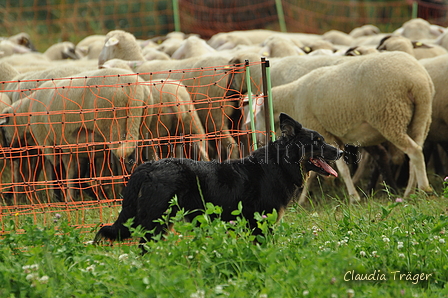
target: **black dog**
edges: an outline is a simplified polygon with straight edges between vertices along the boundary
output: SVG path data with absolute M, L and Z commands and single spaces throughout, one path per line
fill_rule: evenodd
M 177 194 L 178 205 L 186 211 L 194 211 L 186 216 L 186 220 L 191 220 L 200 213 L 196 210 L 204 210 L 204 200 L 222 208 L 221 220 L 228 221 L 235 219 L 231 212 L 238 209 L 238 202 L 242 202 L 242 214 L 248 221 L 255 234 L 260 234 L 254 216 L 254 212 L 269 213 L 276 209 L 279 219 L 292 198 L 295 188 L 302 185 L 303 175 L 312 170 L 324 176 L 338 175 L 324 160 L 336 160 L 341 157 L 342 151 L 325 143 L 323 137 L 315 131 L 303 128 L 302 125 L 287 115 L 282 113 L 280 117 L 280 125 L 283 136 L 276 141 L 255 151 L 249 156 L 240 160 L 231 160 L 222 163 L 169 158 L 142 164 L 135 170 L 123 192 L 122 210 L 113 226 L 105 226 L 100 229 L 95 238 L 95 243 L 104 238 L 112 240 L 122 240 L 131 236 L 130 231 L 122 224 L 134 217 L 133 227 L 140 225 L 148 232 L 145 238 L 151 240 L 152 236 L 165 232 L 168 227 L 156 222 L 169 207 L 170 200 Z

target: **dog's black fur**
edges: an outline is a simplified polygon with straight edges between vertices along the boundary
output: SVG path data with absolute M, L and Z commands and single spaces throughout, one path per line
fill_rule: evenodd
M 255 151 L 249 156 L 243 159 L 226 161 L 222 163 L 169 158 L 142 164 L 135 170 L 123 192 L 122 210 L 113 226 L 105 226 L 100 229 L 95 238 L 95 243 L 104 238 L 112 240 L 122 240 L 131 236 L 130 231 L 122 224 L 134 217 L 133 227 L 140 225 L 147 231 L 155 231 L 146 235 L 146 239 L 151 240 L 152 236 L 166 231 L 167 227 L 155 221 L 160 218 L 169 207 L 170 200 L 177 194 L 178 205 L 186 211 L 195 211 L 185 216 L 187 220 L 191 220 L 200 213 L 196 210 L 204 210 L 204 200 L 222 208 L 221 220 L 228 221 L 235 219 L 231 212 L 238 209 L 238 202 L 242 202 L 242 214 L 256 234 L 261 233 L 257 228 L 254 213 L 271 213 L 275 208 L 280 217 L 291 200 L 296 187 L 302 185 L 304 175 L 310 170 L 326 176 L 338 174 L 323 160 L 335 160 L 341 157 L 342 151 L 324 142 L 323 137 L 315 131 L 307 129 L 286 114 L 280 114 L 280 123 L 283 136 L 276 141 Z M 198 180 L 203 199 L 198 188 Z

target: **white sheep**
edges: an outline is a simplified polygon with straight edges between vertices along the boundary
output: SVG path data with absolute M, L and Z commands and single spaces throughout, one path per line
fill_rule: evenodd
M 375 145 L 387 140 L 410 157 L 410 176 L 405 196 L 412 192 L 416 179 L 419 188 L 425 191 L 432 191 L 427 177 L 422 148 L 430 126 L 432 100 L 434 93 L 434 87 L 428 72 L 410 55 L 400 52 L 392 52 L 353 57 L 341 64 L 319 68 L 291 83 L 273 88 L 272 92 L 275 114 L 286 111 L 306 127 L 316 130 L 323 135 L 328 143 L 333 143 L 343 147 L 345 143 L 360 146 L 368 146 Z M 361 200 L 351 180 L 348 167 L 342 159 L 336 163 L 348 189 L 351 203 Z M 299 202 L 304 204 L 306 193 L 304 192 Z
M 165 38 L 163 40 L 156 48 L 158 50 L 165 53 L 170 56 L 179 48 L 186 37 L 186 33 L 174 31 L 167 34 Z
M 231 70 L 228 64 L 228 59 L 218 54 L 175 60 L 129 61 L 128 64 L 134 72 L 138 73 L 143 78 L 148 81 L 156 80 L 169 79 L 177 80 L 186 86 L 200 117 L 204 127 L 208 133 L 217 132 L 222 135 L 222 139 L 217 141 L 220 145 L 220 152 L 225 153 L 226 158 L 239 158 L 238 151 L 234 149 L 236 142 L 229 132 L 230 121 L 230 117 L 238 104 L 236 100 L 226 100 L 231 95 L 227 87 L 227 79 Z M 114 67 L 115 63 L 121 63 L 118 59 L 104 63 L 103 67 L 111 66 Z M 221 158 L 219 152 L 212 152 L 209 154 L 215 158 Z M 210 145 L 209 150 L 214 151 Z
M 417 41 L 412 41 L 405 37 L 397 35 L 389 35 L 382 39 L 377 47 L 378 50 L 383 51 L 402 51 L 412 55 L 418 59 L 430 58 L 435 56 L 447 54 L 448 50 L 438 45 L 430 45 Z
M 321 67 L 342 63 L 351 58 L 342 56 L 312 56 L 307 55 L 303 56 L 292 56 L 280 58 L 275 58 L 269 59 L 270 64 L 271 86 L 273 87 L 289 83 L 297 79 L 315 69 Z M 257 94 L 261 93 L 262 76 L 261 67 L 259 64 L 254 64 L 250 66 L 249 65 L 251 78 L 251 89 L 253 93 Z M 247 92 L 247 86 L 245 78 L 245 73 L 242 71 L 238 71 L 233 75 L 233 79 L 229 87 L 230 88 L 244 94 Z M 245 60 L 249 60 L 251 62 L 256 62 L 260 61 L 260 56 L 253 53 L 236 54 L 230 61 L 230 63 L 236 65 L 241 65 Z
M 405 22 L 402 26 L 393 32 L 394 34 L 398 34 L 408 38 L 412 40 L 433 39 L 438 37 L 441 33 L 439 26 L 433 26 L 427 21 L 421 18 L 416 18 Z
M 376 26 L 371 24 L 367 24 L 360 27 L 355 28 L 348 34 L 353 38 L 357 38 L 365 36 L 369 36 L 376 35 L 380 33 L 380 29 Z
M 284 35 L 274 34 L 269 37 L 261 44 L 262 48 L 259 52 L 260 55 L 267 57 L 283 57 L 290 56 L 305 55 L 305 52 L 290 39 Z M 303 47 L 303 44 L 300 45 Z
M 54 60 L 73 59 L 79 59 L 80 57 L 76 54 L 75 50 L 75 46 L 72 42 L 64 41 L 66 42 L 61 42 L 51 45 L 43 54 L 50 60 Z
M 354 39 L 353 37 L 346 33 L 338 30 L 332 30 L 325 32 L 322 37 L 324 38 L 322 39 L 328 41 L 335 45 L 344 45 L 349 46 L 353 43 Z
M 208 40 L 208 44 L 212 47 L 216 49 L 230 49 L 238 45 L 255 45 L 260 44 L 270 36 L 279 33 L 275 31 L 262 29 L 255 29 L 253 30 L 239 30 L 228 32 L 221 32 L 214 35 Z
M 18 45 L 25 47 L 31 50 L 32 51 L 37 51 L 34 45 L 31 41 L 30 35 L 28 33 L 22 32 L 15 35 L 9 37 L 8 40 L 13 42 Z
M 91 35 L 84 38 L 76 44 L 76 48 L 75 51 L 79 57 L 86 57 L 89 59 L 97 59 L 104 45 L 106 39 L 106 35 L 101 35 L 97 34 L 99 35 Z
M 64 67 L 60 66 L 38 71 L 22 73 L 18 74 L 11 78 L 9 82 L 5 84 L 4 91 L 10 91 L 6 94 L 10 97 L 13 103 L 14 102 L 20 99 L 28 96 L 43 84 L 49 80 L 64 78 L 70 76 L 77 74 L 85 70 L 85 68 L 77 66 L 68 65 Z
M 142 50 L 137 41 L 134 35 L 128 32 L 121 30 L 114 30 L 107 33 L 105 41 L 104 46 L 99 56 L 98 61 L 98 65 L 101 66 L 107 61 L 114 58 L 126 60 L 134 60 L 145 61 L 144 57 L 142 53 Z
M 178 81 L 173 80 L 149 81 L 150 85 L 155 107 L 154 112 L 155 116 L 150 118 L 148 117 L 142 126 L 141 135 L 141 139 L 154 139 L 163 140 L 169 137 L 181 136 L 188 139 L 191 138 L 192 143 L 197 141 L 199 145 L 193 148 L 192 154 L 189 154 L 191 158 L 197 158 L 193 155 L 198 155 L 201 160 L 210 160 L 206 150 L 205 131 L 197 111 L 192 102 L 190 95 L 184 85 Z M 179 145 L 180 140 L 174 140 L 170 149 L 176 152 L 178 158 L 184 156 L 184 151 L 188 150 L 187 146 L 190 142 Z M 197 148 L 197 154 L 195 152 Z
M 37 144 L 43 149 L 48 161 L 53 164 L 54 169 L 60 161 L 67 175 L 67 187 L 66 200 L 74 200 L 75 196 L 73 187 L 74 179 L 79 177 L 78 170 L 79 162 L 76 158 L 84 158 L 93 153 L 96 146 L 102 149 L 106 147 L 110 149 L 113 155 L 120 159 L 125 159 L 133 153 L 140 138 L 141 124 L 145 117 L 152 117 L 152 109 L 153 101 L 149 87 L 144 84 L 140 78 L 131 72 L 120 69 L 104 69 L 80 73 L 78 78 L 73 78 L 46 82 L 41 88 L 30 96 L 37 102 L 33 105 L 33 112 L 30 120 L 32 132 Z M 57 160 L 56 156 L 61 156 L 61 160 Z M 94 144 L 93 148 L 88 144 Z
M 435 44 L 439 45 L 443 47 L 448 50 L 448 29 L 445 33 L 438 37 L 436 41 L 435 40 Z
M 448 142 L 448 91 L 447 87 L 448 81 L 448 54 L 431 58 L 419 60 L 420 63 L 425 67 L 432 79 L 435 89 L 435 93 L 433 101 L 432 120 L 427 139 L 429 141 L 441 143 Z
M 0 61 L 0 82 L 4 82 L 14 80 L 12 79 L 20 73 L 10 64 L 6 62 Z M 5 83 L 1 83 L 1 85 L 0 90 L 4 90 L 4 87 Z
M 27 53 L 31 51 L 30 49 L 20 45 L 18 45 L 9 40 L 0 40 L 0 58 L 6 57 L 10 56 L 14 54 L 20 54 Z
M 200 56 L 212 54 L 216 53 L 216 50 L 207 44 L 206 41 L 196 36 L 191 36 L 186 39 L 182 41 L 177 49 L 171 56 L 172 59 L 183 59 Z
M 158 119 L 150 122 L 146 122 L 141 132 L 141 138 L 144 139 L 152 138 L 163 139 L 169 136 L 190 135 L 190 134 L 199 136 L 203 138 L 205 135 L 205 131 L 189 94 L 185 86 L 179 81 L 169 80 L 148 81 L 151 90 L 152 96 L 156 105 Z M 113 59 L 106 62 L 103 66 L 105 68 L 111 68 L 112 64 L 114 68 L 121 68 L 127 70 L 131 70 L 127 60 Z M 200 138 L 198 147 L 199 151 L 199 157 L 203 160 L 209 160 L 208 154 L 205 149 L 206 148 L 204 140 Z
M 30 122 L 32 106 L 33 102 L 28 98 L 24 98 L 24 99 L 4 106 L 1 113 L 7 115 L 11 115 L 0 119 L 0 126 L 3 137 L 3 147 L 16 148 L 21 148 L 18 159 L 14 154 L 12 161 L 9 165 L 11 168 L 13 187 L 12 186 L 14 194 L 19 194 L 23 192 L 18 185 L 24 181 L 29 182 L 35 181 L 40 172 L 42 165 L 39 159 L 35 140 L 32 136 Z M 18 201 L 26 202 L 26 200 L 19 195 Z

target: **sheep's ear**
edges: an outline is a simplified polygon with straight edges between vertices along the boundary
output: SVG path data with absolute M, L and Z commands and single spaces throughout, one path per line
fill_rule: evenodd
M 419 41 L 412 41 L 413 48 L 431 48 L 433 47 L 429 45 L 421 42 Z
M 9 121 L 9 117 L 4 117 L 0 119 L 0 125 L 3 125 L 8 123 Z
M 119 43 L 119 40 L 117 38 L 113 37 L 109 38 L 106 42 L 104 46 L 107 47 L 113 46 Z
M 302 125 L 298 122 L 286 114 L 284 113 L 280 113 L 280 126 L 282 133 L 283 134 L 287 136 L 293 136 L 297 134 L 302 128 Z
M 382 50 L 384 48 L 382 47 L 386 40 L 390 39 L 392 36 L 393 35 L 388 35 L 386 36 L 380 40 L 380 41 L 376 49 L 378 50 Z

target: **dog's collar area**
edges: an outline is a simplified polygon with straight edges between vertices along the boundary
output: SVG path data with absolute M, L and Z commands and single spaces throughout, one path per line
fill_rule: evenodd
M 314 157 L 316 158 L 310 158 L 309 161 L 316 167 L 320 169 L 320 170 L 328 175 L 332 175 L 333 176 L 338 177 L 338 173 L 323 159 L 319 157 Z

